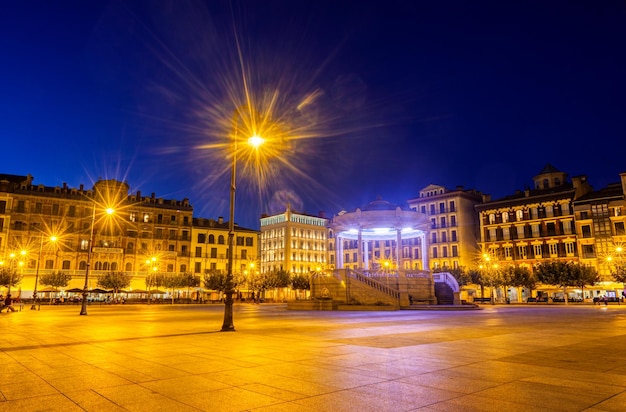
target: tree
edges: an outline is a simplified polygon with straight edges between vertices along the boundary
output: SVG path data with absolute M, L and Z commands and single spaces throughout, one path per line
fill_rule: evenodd
M 612 270 L 612 275 L 615 281 L 617 282 L 621 282 L 626 284 L 626 268 L 622 266 L 616 266 L 614 270 Z
M 274 289 L 285 288 L 290 285 L 290 272 L 282 270 L 278 270 L 268 274 L 265 278 L 265 287 L 268 289 Z
M 311 286 L 309 277 L 301 274 L 296 274 L 291 277 L 291 289 L 297 291 L 303 291 L 310 290 Z
M 49 286 L 56 290 L 60 288 L 67 287 L 72 278 L 72 276 L 61 271 L 54 271 L 47 274 L 40 275 L 39 279 L 39 283 L 46 286 Z M 50 298 L 50 302 L 52 302 L 52 295 Z
M 131 275 L 126 272 L 118 271 L 112 271 L 104 274 L 98 278 L 97 285 L 105 289 L 112 289 L 114 292 L 114 297 L 116 297 L 117 293 L 121 290 L 130 286 L 131 280 Z
M 568 304 L 567 287 L 582 287 L 593 284 L 597 281 L 597 274 L 595 269 L 588 267 L 579 265 L 572 262 L 551 261 L 542 263 L 537 266 L 537 279 L 544 284 L 559 286 L 563 288 L 564 299 L 566 304 Z
M 181 287 L 184 287 L 183 278 L 179 273 L 178 275 L 172 274 L 168 274 L 163 276 L 162 281 L 163 286 L 171 291 L 171 297 L 172 305 L 174 302 L 174 290 Z
M 23 274 L 19 273 L 13 268 L 2 266 L 0 269 L 0 286 L 6 287 L 10 292 L 10 288 L 18 285 L 21 281 L 23 277 Z
M 213 290 L 217 291 L 222 293 L 226 291 L 227 284 L 226 283 L 226 275 L 214 270 L 212 270 L 203 275 L 203 282 L 206 289 Z
M 201 283 L 200 277 L 194 275 L 190 272 L 185 272 L 180 274 L 181 280 L 181 286 L 187 288 L 187 294 L 188 298 L 190 296 L 189 292 L 191 288 L 195 287 L 199 287 Z
M 535 280 L 530 270 L 524 267 L 520 267 L 510 265 L 501 270 L 503 285 L 506 290 L 509 286 L 512 287 L 524 287 L 528 288 L 532 290 L 535 286 Z

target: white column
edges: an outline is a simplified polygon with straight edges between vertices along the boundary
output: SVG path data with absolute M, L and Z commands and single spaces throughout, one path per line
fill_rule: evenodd
M 357 242 L 357 268 L 359 269 L 363 269 L 363 256 L 362 249 L 363 245 L 362 238 L 362 231 L 359 227 Z
M 424 233 L 420 236 L 422 247 L 421 246 L 422 254 L 422 269 L 425 270 L 429 270 L 429 258 L 426 234 Z
M 337 236 L 336 239 L 335 249 L 336 251 L 336 268 L 339 269 L 343 269 L 343 241 L 341 237 Z
M 369 249 L 368 242 L 367 239 L 364 243 L 363 241 L 364 255 L 364 268 L 365 270 L 369 270 Z
M 402 262 L 402 246 L 401 231 L 399 228 L 397 231 L 397 237 L 396 241 L 397 245 L 396 250 L 396 258 L 397 270 L 399 271 L 403 269 Z

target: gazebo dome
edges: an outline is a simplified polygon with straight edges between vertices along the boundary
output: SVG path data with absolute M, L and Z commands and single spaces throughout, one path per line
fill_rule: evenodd
M 358 208 L 353 212 L 347 212 L 334 216 L 329 226 L 335 231 L 336 236 L 348 239 L 357 239 L 359 235 L 365 240 L 379 240 L 396 239 L 400 231 L 402 239 L 407 239 L 421 236 L 428 230 L 429 221 L 426 215 L 413 210 L 402 208 L 384 200 L 380 196 L 362 208 Z
M 360 210 L 366 211 L 385 210 L 394 210 L 399 206 L 393 205 L 387 201 L 383 200 L 381 196 L 379 196 L 374 200 L 369 203 L 364 207 Z

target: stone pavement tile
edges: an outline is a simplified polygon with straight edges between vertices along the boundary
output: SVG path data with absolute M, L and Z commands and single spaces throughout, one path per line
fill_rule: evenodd
M 62 393 L 70 391 L 93 389 L 130 384 L 131 382 L 114 374 L 99 370 L 90 370 L 89 373 L 75 373 L 69 369 L 64 377 L 48 381 L 50 384 Z
M 419 411 L 467 412 L 528 412 L 529 410 L 535 412 L 554 412 L 560 410 L 542 406 L 530 406 L 526 404 L 512 402 L 505 400 L 496 400 L 474 395 L 466 395 L 461 397 L 444 401 L 430 405 L 425 409 L 420 408 L 414 410 Z
M 436 403 L 461 396 L 460 392 L 444 390 L 397 381 L 388 381 L 380 383 L 364 386 L 352 389 L 353 392 L 375 396 L 385 401 L 387 405 L 386 408 L 394 405 L 402 410 L 408 410 L 430 405 Z
M 23 376 L 13 376 L 13 381 L 3 383 L 0 387 L 0 391 L 6 400 L 11 401 L 11 400 L 29 398 L 47 395 L 55 395 L 59 393 L 59 391 L 47 382 L 30 374 Z
M 601 381 L 583 380 L 579 380 L 580 373 L 570 373 L 568 377 L 560 378 L 542 375 L 539 375 L 523 379 L 522 381 L 538 383 L 552 386 L 558 388 L 559 392 L 563 392 L 561 388 L 566 388 L 573 389 L 582 393 L 589 393 L 603 397 L 609 397 L 624 392 L 626 389 L 624 386 L 617 385 L 613 385 L 611 379 L 606 376 Z
M 522 381 L 517 381 L 504 384 L 475 393 L 475 395 L 500 401 L 509 401 L 529 405 L 529 407 L 545 407 L 560 411 L 578 411 L 594 405 L 608 397 L 600 394 L 595 394 L 589 391 L 584 391 L 574 388 L 530 382 Z
M 165 379 L 142 383 L 141 386 L 167 397 L 178 399 L 177 395 L 187 396 L 192 394 L 213 391 L 232 387 L 229 385 L 212 379 L 207 375 L 200 376 L 196 375 L 177 378 Z
M 81 390 L 79 391 L 69 391 L 65 393 L 68 398 L 85 410 L 90 411 L 97 411 L 118 412 L 125 411 L 125 409 L 100 395 L 98 393 L 91 390 Z
M 123 408 L 130 410 L 142 411 L 151 410 L 149 411 L 160 410 L 188 410 L 193 408 L 187 407 L 183 404 L 160 394 L 138 385 L 125 385 L 121 386 L 94 389 L 95 392 L 104 398 Z
M 451 391 L 459 392 L 465 394 L 470 394 L 476 392 L 499 385 L 500 383 L 492 381 L 487 381 L 479 379 L 466 377 L 458 377 L 446 375 L 444 376 L 436 372 L 434 373 L 427 373 L 403 378 L 398 380 L 398 381 L 411 384 Z
M 398 412 L 406 410 L 410 410 L 413 404 L 406 405 L 397 399 L 390 396 L 382 396 L 376 393 L 371 393 L 366 391 L 358 392 L 354 390 L 344 390 L 306 398 L 291 402 L 309 410 L 313 410 L 321 412 L 351 412 L 355 411 L 362 412 L 380 412 L 389 411 Z
M 398 379 L 439 370 L 447 369 L 449 366 L 436 361 L 412 360 L 403 359 L 391 362 L 387 362 L 367 364 L 352 368 L 358 370 L 363 375 L 387 380 L 392 379 Z
M 594 405 L 585 411 L 592 411 L 615 412 L 623 412 L 625 408 L 626 402 L 626 392 L 621 393 Z
M 364 375 L 360 373 L 354 373 L 349 369 L 335 369 L 333 370 L 312 366 L 303 367 L 302 365 L 291 363 L 285 363 L 285 364 L 260 367 L 256 369 L 273 373 L 281 376 L 317 384 L 330 386 L 341 389 L 345 389 L 382 381 L 382 378 Z
M 296 403 L 297 402 L 284 402 L 286 403 L 274 404 L 270 405 L 251 409 L 251 411 L 256 412 L 317 412 L 320 410 L 315 407 L 311 407 Z
M 273 398 L 280 399 L 286 401 L 292 401 L 298 399 L 302 399 L 305 395 L 298 393 L 289 391 L 275 386 L 270 382 L 267 384 L 255 383 L 240 385 L 241 388 L 250 391 L 258 393 L 269 396 Z
M 9 402 L 0 402 L 0 412 L 32 411 L 45 412 L 51 412 L 62 411 L 66 412 L 79 411 L 83 411 L 85 410 L 62 394 L 54 394 L 56 395 L 38 396 L 16 400 Z
M 214 391 L 201 393 L 197 393 L 179 400 L 192 407 L 205 411 L 218 411 L 222 412 L 235 411 L 246 411 L 254 408 L 268 406 L 283 403 L 283 400 L 241 388 L 231 388 L 233 387 Z
M 446 369 L 439 372 L 442 376 L 461 377 L 503 383 L 509 382 L 528 377 L 533 376 L 537 373 L 530 368 L 525 368 L 511 367 L 510 363 L 488 360 L 473 364 Z

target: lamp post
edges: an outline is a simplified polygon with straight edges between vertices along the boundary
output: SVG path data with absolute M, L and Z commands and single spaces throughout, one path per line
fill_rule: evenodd
M 37 307 L 37 290 L 39 278 L 39 274 L 40 264 L 42 254 L 44 237 L 42 233 L 40 236 L 40 245 L 37 262 L 36 267 L 36 275 L 34 288 L 33 293 L 33 301 L 31 306 L 31 310 L 35 310 Z M 48 239 L 52 242 L 55 242 L 57 239 L 57 237 L 53 235 Z
M 90 228 L 90 235 L 88 243 L 87 264 L 86 262 L 85 278 L 82 296 L 82 303 L 81 308 L 80 315 L 87 315 L 87 307 L 88 285 L 90 267 L 94 236 L 95 216 L 96 208 L 95 210 L 95 203 L 92 207 L 92 216 Z M 106 213 L 110 215 L 114 214 L 114 209 L 110 208 L 106 208 Z
M 231 331 L 235 331 L 233 320 L 233 295 L 234 291 L 233 278 L 234 233 L 234 220 L 235 202 L 236 180 L 237 152 L 237 144 L 238 134 L 237 121 L 235 121 L 235 133 L 233 145 L 233 150 L 231 170 L 230 197 L 229 223 L 228 242 L 228 260 L 227 275 L 225 281 L 225 307 L 223 324 L 221 330 L 222 332 Z M 264 142 L 264 138 L 254 135 L 248 139 L 248 144 L 256 148 Z M 239 115 L 239 108 L 235 112 L 235 120 Z

